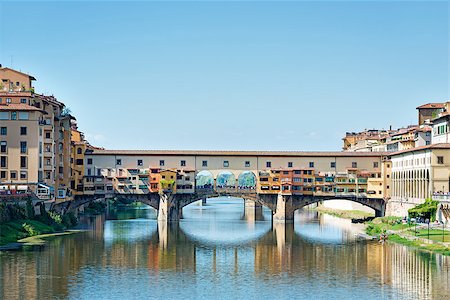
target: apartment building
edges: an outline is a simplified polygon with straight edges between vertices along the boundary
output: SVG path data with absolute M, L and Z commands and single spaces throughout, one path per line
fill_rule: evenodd
M 0 67 L 0 114 L 2 133 L 0 139 L 3 151 L 2 156 L 2 170 L 0 182 L 2 189 L 12 194 L 20 190 L 28 190 L 34 192 L 43 199 L 56 199 L 60 201 L 71 199 L 70 185 L 71 169 L 70 163 L 71 151 L 71 137 L 70 122 L 72 118 L 65 108 L 64 104 L 56 100 L 55 96 L 47 96 L 34 93 L 32 81 L 36 80 L 33 76 L 8 68 Z

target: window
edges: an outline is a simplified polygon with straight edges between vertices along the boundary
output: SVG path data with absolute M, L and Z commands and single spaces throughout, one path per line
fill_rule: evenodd
M 0 141 L 0 153 L 7 153 L 7 143 L 6 141 L 2 141 L 1 143 Z
M 25 104 L 27 103 L 27 99 L 25 98 L 21 98 L 20 101 L 20 103 Z
M 442 156 L 437 156 L 437 163 L 440 164 L 444 164 L 444 157 Z
M 0 174 L 0 179 L 7 179 L 7 172 L 5 171 L 1 171 Z
M 164 160 L 160 160 L 159 163 L 160 166 L 164 166 L 165 165 L 165 161 Z
M 97 169 L 97 176 L 102 176 L 101 169 Z
M 10 171 L 10 179 L 12 180 L 13 179 L 17 179 L 17 172 L 15 171 Z
M 87 170 L 87 175 L 90 176 L 91 176 L 92 171 L 89 167 Z
M 137 161 L 137 165 L 139 166 L 143 166 L 143 160 L 142 159 L 138 159 Z
M 23 153 L 21 154 L 27 153 L 27 142 L 25 141 L 21 141 L 20 144 L 20 153 Z
M 357 162 L 352 162 L 352 168 L 357 168 Z
M 310 168 L 314 168 L 314 162 L 309 162 L 309 166 Z
M 379 163 L 378 162 L 374 162 L 373 165 L 374 168 L 378 168 L 379 167 Z
M 45 134 L 45 138 L 47 139 L 51 139 L 51 132 L 50 131 L 46 131 Z
M 20 171 L 20 179 L 23 180 L 27 179 L 27 171 Z
M 250 161 L 245 161 L 245 167 L 250 167 Z
M 21 156 L 20 159 L 20 167 L 23 168 L 27 168 L 27 157 L 25 156 Z
M 7 166 L 7 157 L 5 156 L 1 156 L 0 159 L 0 167 L 2 168 L 6 168 Z
M 293 162 L 288 162 L 288 167 L 291 168 L 293 167 Z
M 6 98 L 6 103 L 11 103 L 11 98 Z
M 27 127 L 20 127 L 20 135 L 27 135 Z
M 266 167 L 269 168 L 271 168 L 271 162 L 269 161 L 266 162 Z
M 122 165 L 122 160 L 120 159 L 116 159 L 116 165 Z
M 202 167 L 207 167 L 208 164 L 206 160 L 202 161 Z
M 224 161 L 223 163 L 223 167 L 229 167 L 229 161 Z
M 331 162 L 330 165 L 331 168 L 336 168 L 336 162 Z
M 9 118 L 9 113 L 6 111 L 0 111 L 0 120 L 8 120 Z
M 94 164 L 93 163 L 93 159 L 92 158 L 88 158 L 87 160 L 87 164 L 90 165 Z
M 1 127 L 0 130 L 0 135 L 7 135 L 7 127 Z
M 19 120 L 29 120 L 29 112 L 19 112 Z
M 78 165 L 83 165 L 83 159 L 76 159 L 75 164 Z
M 11 112 L 11 120 L 16 120 L 17 118 L 17 112 Z
M 180 166 L 183 166 L 181 167 L 186 166 L 186 161 L 185 160 L 181 160 L 180 162 Z
M 77 148 L 77 154 L 82 154 L 82 148 L 80 147 L 81 148 Z

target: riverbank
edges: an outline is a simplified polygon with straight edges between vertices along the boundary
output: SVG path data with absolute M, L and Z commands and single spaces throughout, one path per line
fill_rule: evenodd
M 356 210 L 342 210 L 324 207 L 322 206 L 318 206 L 320 207 L 311 208 L 311 211 L 312 210 L 327 214 L 341 218 L 350 219 L 364 219 L 368 217 L 372 217 L 375 215 L 372 213 Z
M 435 228 L 432 226 L 428 234 L 427 226 L 423 225 L 417 226 L 411 223 L 403 224 L 400 217 L 380 217 L 366 223 L 366 233 L 372 236 L 379 237 L 381 233 L 386 233 L 388 241 L 412 247 L 423 250 L 439 253 L 450 257 L 450 232 L 447 230 L 443 230 L 438 227 Z

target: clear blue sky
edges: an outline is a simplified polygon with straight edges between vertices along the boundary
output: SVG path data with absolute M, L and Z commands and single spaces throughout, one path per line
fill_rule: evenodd
M 12 56 L 13 67 L 35 75 L 37 91 L 55 95 L 69 107 L 78 120 L 80 129 L 86 133 L 92 144 L 114 149 L 226 149 L 249 150 L 339 150 L 344 132 L 375 128 L 395 127 L 417 122 L 415 107 L 425 102 L 442 102 L 449 99 L 449 2 L 360 1 L 298 2 L 106 2 L 0 2 L 0 63 L 10 66 Z

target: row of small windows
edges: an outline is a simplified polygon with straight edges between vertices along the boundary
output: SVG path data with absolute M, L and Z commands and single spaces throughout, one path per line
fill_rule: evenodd
M 8 130 L 7 127 L 0 127 L 0 135 L 2 136 L 6 136 L 8 134 Z M 20 128 L 20 135 L 27 135 L 27 127 L 25 126 L 21 127 Z
M 10 112 L 6 111 L 1 111 L 0 114 L 0 120 L 29 120 L 29 112 L 18 112 L 14 111 Z
M 143 166 L 143 160 L 138 158 L 137 162 L 137 166 Z M 208 167 L 208 161 L 203 159 L 202 163 L 202 167 Z M 229 167 L 230 165 L 229 161 L 225 160 L 224 162 L 223 160 L 223 167 Z M 267 160 L 266 165 L 267 169 L 272 167 L 272 162 Z M 186 166 L 186 160 L 181 160 L 180 162 L 180 166 L 182 167 Z M 116 159 L 116 165 L 122 165 L 122 159 Z M 245 161 L 244 164 L 245 167 L 250 167 L 251 165 L 250 161 Z M 336 162 L 330 162 L 330 168 L 336 168 Z M 165 166 L 165 160 L 160 160 L 159 162 L 159 166 Z M 373 162 L 373 166 L 374 168 L 378 168 L 379 167 L 379 163 L 377 162 Z M 309 162 L 309 168 L 314 168 L 315 165 L 314 162 Z M 352 168 L 357 168 L 358 166 L 357 162 L 352 162 Z M 288 162 L 288 168 L 292 168 L 293 166 L 293 162 Z M 87 164 L 92 164 L 92 160 L 90 157 L 87 161 Z M 79 150 L 78 154 L 81 154 L 81 148 L 77 149 Z

